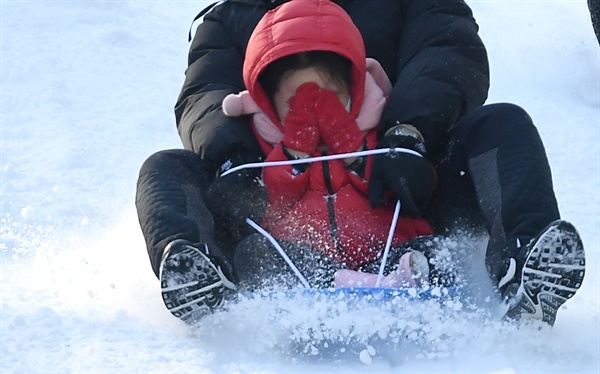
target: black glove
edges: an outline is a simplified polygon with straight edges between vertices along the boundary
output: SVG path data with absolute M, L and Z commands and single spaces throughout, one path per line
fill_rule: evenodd
M 408 153 L 394 151 L 383 154 L 375 155 L 369 181 L 369 201 L 372 208 L 377 208 L 383 201 L 385 188 L 388 187 L 393 193 L 395 198 L 399 199 L 401 203 L 401 216 L 419 217 L 427 204 L 434 190 L 436 182 L 436 174 L 433 165 L 424 157 Z M 406 148 L 425 155 L 425 148 L 422 136 L 412 125 L 399 125 L 390 129 L 380 141 L 377 148 Z
M 264 161 L 264 154 L 259 150 L 253 150 L 241 148 L 237 148 L 218 169 L 216 175 L 217 179 L 222 174 L 232 168 L 245 164 L 255 163 Z M 235 173 L 235 174 L 253 179 L 261 176 L 262 172 L 261 168 L 251 168 L 243 169 Z
M 244 237 L 255 232 L 244 220 L 250 218 L 257 222 L 262 221 L 268 202 L 267 192 L 260 179 L 262 168 L 253 169 L 243 169 L 225 176 L 218 176 L 207 189 L 204 194 L 205 203 L 213 216 L 215 237 L 224 251 L 232 251 L 240 240 Z M 253 152 L 237 150 L 221 168 L 222 172 L 234 167 L 244 164 L 262 161 L 263 156 Z

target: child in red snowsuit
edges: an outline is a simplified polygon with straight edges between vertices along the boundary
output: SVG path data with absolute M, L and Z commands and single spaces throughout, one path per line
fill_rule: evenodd
M 243 68 L 244 81 L 248 91 L 226 97 L 223 103 L 223 111 L 230 116 L 253 114 L 252 126 L 268 161 L 281 161 L 375 149 L 377 144 L 376 129 L 391 85 L 377 60 L 367 59 L 361 34 L 345 11 L 332 2 L 296 1 L 268 12 L 257 26 L 249 41 Z M 368 184 L 373 157 L 347 157 L 349 158 L 263 168 L 263 178 L 269 197 L 269 207 L 261 224 L 278 241 L 299 244 L 301 248 L 316 252 L 336 269 L 365 270 L 381 258 L 393 217 L 394 204 L 384 204 L 374 210 L 368 202 Z M 392 247 L 397 248 L 411 238 L 432 233 L 430 226 L 421 218 L 400 217 L 392 239 Z M 253 259 L 265 257 L 252 254 L 258 244 L 252 243 L 237 271 Z M 346 285 L 337 271 L 338 284 Z M 365 279 L 360 285 L 373 284 Z M 319 285 L 330 285 L 330 277 L 327 281 Z M 298 245 L 290 250 L 298 252 Z M 435 178 L 433 167 L 430 177 Z M 272 256 L 278 255 L 271 249 Z

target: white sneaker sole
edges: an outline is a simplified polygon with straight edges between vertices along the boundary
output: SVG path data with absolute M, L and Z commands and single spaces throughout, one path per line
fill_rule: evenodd
M 541 320 L 551 325 L 555 322 L 557 311 L 566 301 L 572 297 L 581 286 L 585 273 L 585 254 L 582 242 L 576 229 L 569 223 L 565 221 L 555 221 L 541 234 L 528 256 L 522 271 L 522 281 L 514 305 L 510 307 L 506 315 L 513 319 L 536 319 Z
M 171 251 L 164 260 L 160 273 L 162 298 L 165 305 L 172 314 L 189 324 L 193 324 L 223 305 L 224 282 L 219 271 L 206 256 L 193 246 L 184 245 Z M 177 271 L 185 268 L 185 272 Z M 179 265 L 181 269 L 176 269 Z

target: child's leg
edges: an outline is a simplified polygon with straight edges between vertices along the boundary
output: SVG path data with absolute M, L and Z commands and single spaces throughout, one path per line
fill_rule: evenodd
M 267 238 L 260 234 L 253 234 L 242 240 L 237 248 L 234 262 L 242 287 L 252 291 L 262 288 L 297 288 L 303 285 L 291 268 Z M 343 266 L 325 257 L 324 257 L 302 244 L 280 241 L 281 246 L 293 263 L 308 282 L 312 288 L 327 288 L 333 286 L 335 271 Z

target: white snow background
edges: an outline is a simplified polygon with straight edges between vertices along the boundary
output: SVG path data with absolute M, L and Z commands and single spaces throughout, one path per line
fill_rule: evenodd
M 188 50 L 187 33 L 192 19 L 209 1 L 124 1 L 116 0 L 58 1 L 1 1 L 0 130 L 1 147 L 0 312 L 0 373 L 89 373 L 186 372 L 192 373 L 377 372 L 599 373 L 600 369 L 599 289 L 600 209 L 600 52 L 590 24 L 586 1 L 470 1 L 489 52 L 492 82 L 489 103 L 506 101 L 519 104 L 530 112 L 545 142 L 563 218 L 572 221 L 581 233 L 587 253 L 587 275 L 581 290 L 561 309 L 553 330 L 532 324 L 498 322 L 458 303 L 446 305 L 415 305 L 416 312 L 396 314 L 388 308 L 328 302 L 279 301 L 247 300 L 211 317 L 198 329 L 191 329 L 169 314 L 162 304 L 158 282 L 150 268 L 134 208 L 135 185 L 139 168 L 148 155 L 162 149 L 180 147 L 172 109 L 182 83 Z M 369 358 L 349 355 L 338 362 L 325 360 L 314 362 L 295 357 L 281 346 L 311 334 L 319 345 L 319 327 L 327 337 L 403 339 L 412 344 L 388 357 L 376 353 L 369 366 Z

